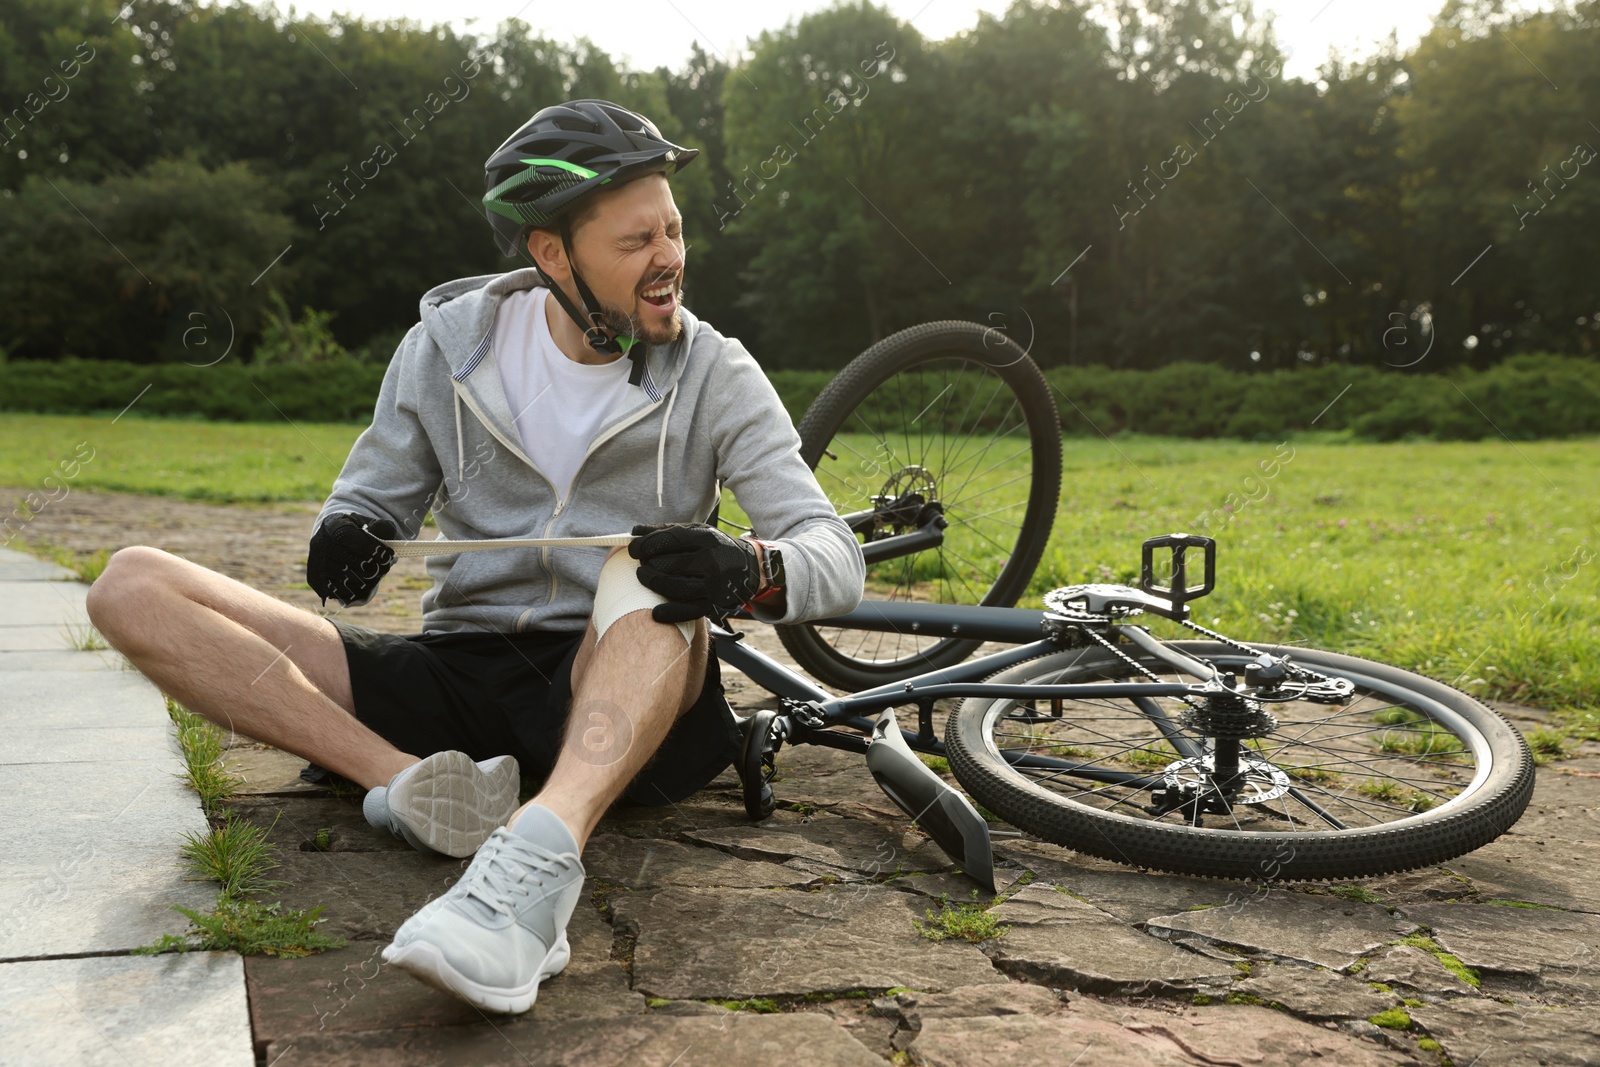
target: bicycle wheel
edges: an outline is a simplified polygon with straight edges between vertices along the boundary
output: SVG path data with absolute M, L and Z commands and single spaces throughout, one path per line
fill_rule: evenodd
M 1012 606 L 1025 590 L 1049 539 L 1059 493 L 1061 462 L 1060 420 L 1047 383 L 1028 355 L 1005 335 L 970 322 L 942 321 L 909 328 L 880 341 L 850 363 L 821 393 L 800 423 L 801 453 L 839 513 L 848 519 L 864 546 L 943 523 L 941 544 L 870 562 L 866 574 L 867 599 Z M 959 662 L 980 645 L 977 641 L 830 628 L 808 623 L 778 627 L 780 639 L 799 664 L 821 682 L 856 691 Z
M 1047 840 L 1106 859 L 1183 874 L 1267 880 L 1303 880 L 1368 876 L 1440 863 L 1484 845 L 1508 829 L 1525 810 L 1534 785 L 1532 756 L 1518 731 L 1502 717 L 1461 692 L 1420 675 L 1360 658 L 1313 650 L 1263 646 L 1272 655 L 1292 654 L 1294 664 L 1355 683 L 1353 695 L 1338 705 L 1293 702 L 1260 705 L 1275 721 L 1258 720 L 1255 738 L 1235 741 L 1239 773 L 1229 790 L 1229 803 L 1193 802 L 1210 781 L 1219 740 L 1203 738 L 1179 698 L 1064 699 L 1046 713 L 1004 698 L 968 698 L 953 714 L 945 732 L 951 770 L 975 798 L 1018 827 Z M 1133 667 L 1100 647 L 1049 654 L 998 673 L 989 681 L 1038 684 L 1146 680 Z M 1219 643 L 1175 640 L 1168 647 L 1238 672 L 1255 657 Z M 1082 761 L 1071 771 L 1017 768 L 1001 751 Z M 1141 653 L 1133 657 L 1170 681 L 1196 681 Z M 1162 813 L 1153 787 L 1192 799 L 1187 806 Z M 1149 711 L 1170 717 L 1166 735 Z

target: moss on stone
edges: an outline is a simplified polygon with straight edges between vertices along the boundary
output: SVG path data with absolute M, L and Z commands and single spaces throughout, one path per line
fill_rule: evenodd
M 1401 1030 L 1412 1027 L 1412 1021 L 1408 1013 L 1402 1007 L 1396 1007 L 1378 1013 L 1370 1017 L 1368 1021 L 1375 1025 L 1384 1028 Z

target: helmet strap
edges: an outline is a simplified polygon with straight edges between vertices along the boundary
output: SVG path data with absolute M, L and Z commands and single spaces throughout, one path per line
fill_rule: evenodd
M 628 380 L 630 385 L 640 385 L 645 365 L 645 346 L 637 345 L 635 337 L 609 337 L 601 323 L 600 304 L 577 270 L 570 243 L 570 230 L 567 219 L 563 217 L 559 221 L 559 229 L 570 272 L 578 292 L 583 311 L 573 304 L 561 287 L 535 262 L 534 266 L 540 277 L 572 320 L 583 330 L 586 342 L 596 351 L 609 354 L 627 353 L 633 367 Z

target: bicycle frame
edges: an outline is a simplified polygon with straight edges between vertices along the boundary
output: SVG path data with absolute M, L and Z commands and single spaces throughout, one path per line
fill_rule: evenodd
M 1045 612 L 1037 610 L 905 602 L 864 601 L 855 611 L 814 624 L 853 629 L 1019 643 L 1017 647 L 838 698 L 743 641 L 744 634 L 711 624 L 716 655 L 777 695 L 793 711 L 803 711 L 810 722 L 796 716 L 798 729 L 786 738 L 793 743 L 810 743 L 865 753 L 874 724 L 867 716 L 899 705 L 918 705 L 918 731 L 900 730 L 908 746 L 919 752 L 942 755 L 945 747 L 933 732 L 932 709 L 937 699 L 976 696 L 1012 697 L 1020 700 L 1051 699 L 1059 716 L 1062 699 L 1106 697 L 1132 698 L 1184 758 L 1202 755 L 1192 738 L 1183 735 L 1152 698 L 1192 695 L 1194 687 L 1180 683 L 1090 683 L 1047 685 L 989 684 L 980 680 L 1005 668 L 1067 647 L 1044 631 Z M 1160 776 L 1117 771 L 1039 755 L 1005 753 L 1005 757 L 1016 766 L 1052 770 L 1093 781 L 1145 788 L 1161 784 Z M 1112 625 L 1109 636 L 1124 635 L 1182 669 L 1193 670 L 1202 665 L 1168 650 L 1138 627 Z M 742 611 L 728 618 L 755 621 Z

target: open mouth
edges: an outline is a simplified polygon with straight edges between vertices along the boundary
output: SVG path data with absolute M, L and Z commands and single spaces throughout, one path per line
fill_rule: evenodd
M 675 284 L 667 283 L 643 290 L 640 297 L 647 303 L 656 308 L 666 311 L 672 310 L 676 304 Z

